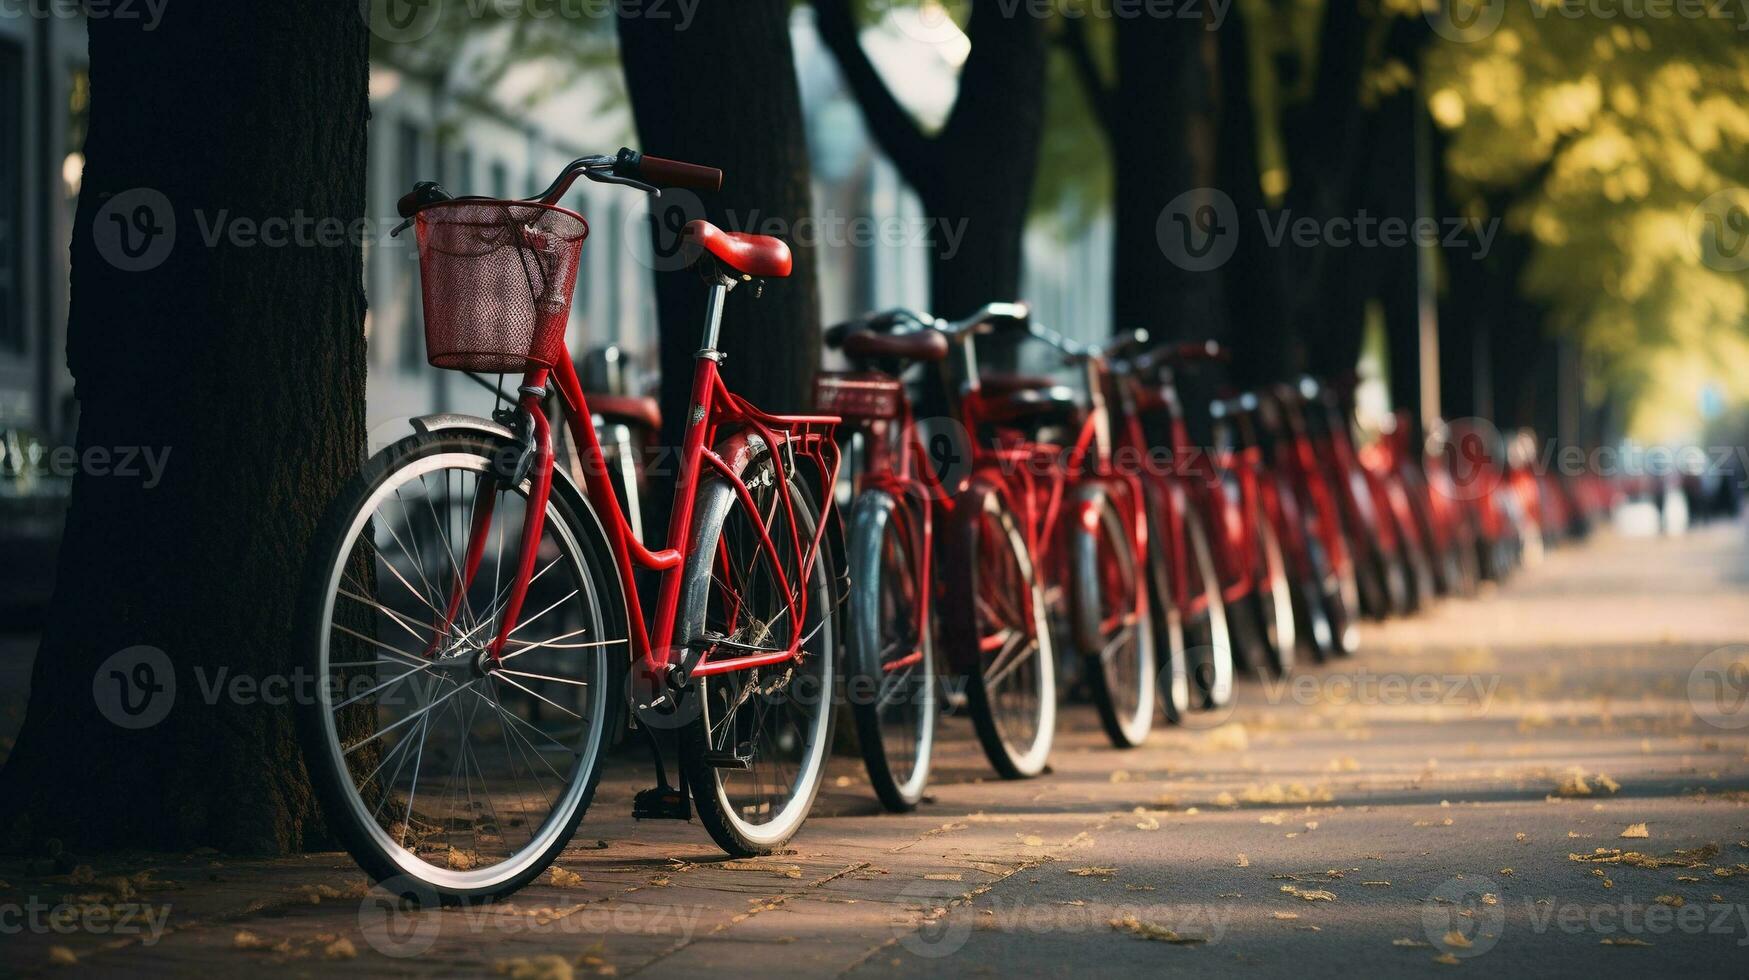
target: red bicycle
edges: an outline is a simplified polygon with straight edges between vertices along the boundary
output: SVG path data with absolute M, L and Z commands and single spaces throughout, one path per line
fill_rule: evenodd
M 871 783 L 883 805 L 896 812 L 913 810 L 923 796 L 930 772 L 938 713 L 938 682 L 932 614 L 934 514 L 944 495 L 923 444 L 901 376 L 911 365 L 943 361 L 951 349 L 946 337 L 901 311 L 868 316 L 828 329 L 824 343 L 842 350 L 858 370 L 847 373 L 821 373 L 816 382 L 817 408 L 845 418 L 853 495 L 848 507 L 847 568 L 852 584 L 847 610 L 845 690 Z
M 787 276 L 791 253 L 777 238 L 725 233 L 701 220 L 687 225 L 686 240 L 706 269 L 709 294 L 665 548 L 646 549 L 625 519 L 563 335 L 587 224 L 558 203 L 578 177 L 655 192 L 655 185 L 716 189 L 721 171 L 623 151 L 571 161 L 543 193 L 524 201 L 452 197 L 423 182 L 400 203 L 417 230 L 429 361 L 442 369 L 522 375 L 516 398 L 491 419 L 442 414 L 414 420 L 415 433 L 374 455 L 334 503 L 315 536 L 298 623 L 318 693 L 299 708 L 304 758 L 333 831 L 368 873 L 418 901 L 489 901 L 532 881 L 564 848 L 593 797 L 613 698 L 627 684 L 641 727 L 677 729 L 685 795 L 662 780 L 657 797 L 684 815 L 687 795 L 716 843 L 736 856 L 769 853 L 787 842 L 804 821 L 820 785 L 829 741 L 838 641 L 826 519 L 838 466 L 834 416 L 764 414 L 728 389 L 719 373 L 718 331 L 727 295 L 739 282 Z M 554 384 L 577 452 L 582 484 L 554 464 L 553 432 L 543 404 Z M 658 572 L 661 581 L 649 625 L 631 577 L 637 567 Z

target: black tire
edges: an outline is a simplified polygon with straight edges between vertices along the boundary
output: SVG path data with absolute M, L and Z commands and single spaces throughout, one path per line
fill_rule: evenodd
M 1257 561 L 1261 576 L 1251 595 L 1251 609 L 1262 632 L 1264 657 L 1261 661 L 1275 676 L 1286 676 L 1294 669 L 1299 641 L 1294 604 L 1294 591 L 1279 538 L 1265 513 L 1254 512 L 1252 525 L 1256 529 Z
M 1108 739 L 1118 748 L 1135 748 L 1144 743 L 1153 725 L 1157 666 L 1154 628 L 1146 570 L 1134 558 L 1134 533 L 1105 486 L 1090 483 L 1076 490 L 1076 508 L 1091 508 L 1098 518 L 1090 529 L 1085 520 L 1072 521 L 1069 551 L 1072 621 L 1090 691 Z
M 1174 571 L 1167 517 L 1169 507 L 1166 487 L 1157 484 L 1145 486 L 1146 515 L 1149 522 L 1149 575 L 1158 667 L 1158 703 L 1167 723 L 1180 725 L 1195 708 L 1183 623 L 1175 600 Z
M 1225 709 L 1234 695 L 1235 666 L 1232 643 L 1218 576 L 1214 565 L 1206 528 L 1199 511 L 1193 506 L 1185 510 L 1185 537 L 1190 548 L 1191 590 L 1203 594 L 1202 613 L 1188 617 L 1185 624 L 1187 660 L 1191 673 L 1193 695 L 1199 708 L 1205 710 Z
M 1043 592 L 1019 520 L 995 489 L 975 483 L 961 494 L 962 506 L 975 506 L 977 510 L 960 518 L 958 539 L 948 543 L 962 558 L 957 567 L 942 563 L 942 575 L 954 577 L 950 592 L 965 596 L 972 610 L 952 633 L 955 637 L 954 664 L 965 673 L 967 709 L 984 752 L 998 774 L 1009 779 L 1031 778 L 1045 771 L 1054 740 L 1057 708 L 1056 675 L 1053 635 L 1046 617 Z M 1001 650 L 991 658 L 984 655 L 983 642 L 1017 630 L 1001 649 L 1017 651 L 1004 663 Z M 1006 646 L 1016 638 L 1021 646 Z
M 366 743 L 388 735 L 387 727 L 345 749 L 342 734 L 362 734 L 356 723 L 383 710 L 389 700 L 380 696 L 374 712 L 368 703 L 337 721 L 334 713 L 346 710 L 348 700 L 333 708 L 336 694 L 351 690 L 348 681 L 361 675 L 330 676 L 330 670 L 350 668 L 329 656 L 337 646 L 348 653 L 391 647 L 354 629 L 362 623 L 349 617 L 343 626 L 335 618 L 347 574 L 362 570 L 353 548 L 362 547 L 364 529 L 372 528 L 371 546 L 376 547 L 373 519 L 374 504 L 386 502 L 385 492 L 417 471 L 447 467 L 485 473 L 493 463 L 514 452 L 514 444 L 497 436 L 471 431 L 444 431 L 410 436 L 378 452 L 342 489 L 314 534 L 302 582 L 296 627 L 303 657 L 299 667 L 320 680 L 314 697 L 297 699 L 295 714 L 304 761 L 328 828 L 368 875 L 405 899 L 422 904 L 478 904 L 507 896 L 537 878 L 567 845 L 592 800 L 601 771 L 605 729 L 612 714 L 606 708 L 619 693 L 628 650 L 625 597 L 608 541 L 593 510 L 564 480 L 555 479 L 548 504 L 547 529 L 563 557 L 568 553 L 574 561 L 579 614 L 609 636 L 589 646 L 585 658 L 599 674 L 598 683 L 586 688 L 589 716 L 577 726 L 581 743 L 568 776 L 556 772 L 566 789 L 544 821 L 526 833 L 530 844 L 502 863 L 472 868 L 455 859 L 454 826 L 446 820 L 449 855 L 446 868 L 438 868 L 419 857 L 420 835 L 413 832 L 414 848 L 404 845 L 416 818 L 412 810 L 417 792 L 409 792 L 399 844 L 379 820 L 408 756 L 401 744 L 412 745 L 409 727 L 387 753 L 378 748 L 354 763 L 348 758 Z M 518 822 L 499 820 L 495 808 L 489 820 L 483 815 L 465 825 L 474 835 L 476 855 L 487 836 L 504 837 Z M 489 697 L 474 689 L 474 700 L 456 698 L 486 678 L 457 682 L 443 694 L 444 702 L 497 705 L 508 703 L 499 687 Z M 364 791 L 398 750 L 403 756 L 372 814 L 365 811 Z M 428 719 L 441 707 L 429 694 L 422 710 L 420 751 L 412 773 L 413 789 L 424 766 L 424 743 L 429 731 Z M 473 715 L 460 726 L 458 758 L 463 783 L 472 780 L 466 773 Z M 363 768 L 374 754 L 382 760 L 364 779 L 362 788 L 354 784 L 353 767 Z M 385 593 L 366 598 L 383 612 L 364 615 L 372 621 L 385 612 L 392 620 L 397 614 L 382 601 Z M 538 656 L 521 664 L 523 683 L 535 683 L 526 672 L 545 662 Z M 403 654 L 386 658 L 375 652 L 376 662 L 398 665 L 413 659 Z M 433 668 L 419 667 L 389 681 L 390 690 L 408 676 Z M 513 738 L 502 739 L 514 775 Z M 488 784 L 478 754 L 472 761 L 484 788 Z M 422 573 L 426 558 L 408 556 L 413 567 Z M 518 618 L 528 625 L 541 615 L 526 612 Z M 372 592 L 382 578 L 371 564 Z M 524 762 L 543 759 L 544 745 Z M 379 551 L 379 557 L 399 576 L 390 558 Z M 338 645 L 331 640 L 336 632 L 349 638 Z M 524 731 L 537 732 L 540 728 L 523 720 Z M 493 631 L 483 623 L 477 629 L 481 637 Z M 481 483 L 511 493 L 482 476 Z M 417 597 L 419 589 L 408 583 L 405 591 Z M 503 724 L 501 731 L 518 732 L 516 725 Z M 565 706 L 542 697 L 558 711 Z M 410 531 L 414 518 L 404 509 Z M 526 480 L 516 493 L 526 494 Z M 585 687 L 572 679 L 561 683 Z M 446 795 L 439 807 L 452 802 Z M 433 510 L 433 530 L 439 526 Z M 578 655 L 566 649 L 567 659 Z M 446 764 L 435 765 L 439 775 Z
M 738 858 L 769 854 L 781 849 L 803 825 L 821 785 L 831 744 L 838 641 L 828 549 L 823 547 L 809 574 L 801 666 L 747 670 L 696 678 L 687 694 L 696 715 L 680 731 L 680 765 L 701 823 L 725 852 Z M 788 603 L 777 599 L 770 587 L 776 580 L 769 558 L 747 550 L 754 536 L 733 486 L 715 474 L 701 481 L 694 507 L 694 528 L 682 589 L 678 637 L 691 639 L 717 631 L 739 642 L 760 646 L 768 631 L 782 637 Z M 803 485 L 775 474 L 770 455 L 760 450 L 751 457 L 742 475 L 766 519 L 788 581 L 801 578 L 790 549 L 782 543 L 789 534 L 777 487 L 784 487 L 802 540 L 812 538 L 819 519 Z M 721 606 L 713 568 L 720 546 L 742 559 L 747 578 L 733 586 L 743 597 L 732 618 Z M 776 755 L 797 748 L 793 779 L 775 771 L 771 788 L 782 795 L 779 806 L 765 793 L 765 767 L 778 768 Z M 738 753 L 748 748 L 748 778 L 713 761 L 713 753 Z M 755 715 L 746 713 L 756 698 L 766 702 Z M 770 811 L 770 821 L 755 822 L 746 818 Z M 743 791 L 756 782 L 752 796 Z
M 936 668 L 932 624 L 915 625 L 918 602 L 925 596 L 928 583 L 916 582 L 921 535 L 903 518 L 902 503 L 890 493 L 876 489 L 859 494 L 852 508 L 848 541 L 850 592 L 846 621 L 846 693 L 870 781 L 883 805 L 893 812 L 909 812 L 921 801 L 927 784 L 938 717 Z M 918 656 L 916 663 L 894 670 L 884 666 L 894 659 L 882 656 L 896 645 L 905 651 L 903 659 Z

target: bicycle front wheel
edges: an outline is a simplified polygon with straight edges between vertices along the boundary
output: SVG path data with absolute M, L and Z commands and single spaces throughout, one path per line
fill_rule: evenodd
M 900 500 L 884 490 L 869 490 L 858 497 L 851 516 L 848 546 L 851 586 L 847 634 L 847 696 L 856 724 L 861 751 L 876 794 L 888 809 L 901 813 L 915 808 L 927 784 L 937 721 L 935 664 L 931 623 L 920 621 L 928 589 L 921 572 L 921 537 Z
M 964 548 L 944 555 L 943 574 L 956 576 L 959 595 L 970 599 L 970 616 L 953 620 L 958 638 L 955 661 L 965 672 L 967 706 L 986 756 L 1004 778 L 1029 778 L 1044 772 L 1054 739 L 1057 705 L 1053 636 L 1046 621 L 1044 596 L 1020 522 L 996 490 L 974 488 L 963 495 L 979 509 L 964 517 L 963 531 L 969 536 L 953 543 Z
M 1134 526 L 1120 511 L 1112 495 L 1101 485 L 1083 487 L 1075 500 L 1082 516 L 1070 526 L 1075 630 L 1102 725 L 1114 747 L 1131 748 L 1142 745 L 1151 730 L 1155 712 L 1156 652 L 1145 570 L 1136 558 Z
M 488 652 L 503 619 L 529 508 L 529 483 L 509 486 L 493 469 L 515 446 L 491 435 L 452 432 L 410 436 L 373 457 L 336 500 L 316 535 L 300 608 L 301 645 L 316 683 L 310 697 L 298 699 L 298 722 L 306 765 L 332 831 L 369 875 L 416 901 L 456 903 L 492 900 L 525 885 L 549 865 L 569 840 L 592 797 L 599 774 L 610 692 L 627 651 L 624 598 L 605 537 L 585 501 L 558 484 L 548 500 L 527 600 L 499 659 Z

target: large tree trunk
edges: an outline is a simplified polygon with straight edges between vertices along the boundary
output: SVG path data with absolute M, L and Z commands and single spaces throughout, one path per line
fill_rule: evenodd
M 727 381 L 769 410 L 788 411 L 806 408 L 820 355 L 820 319 L 815 247 L 805 234 L 811 212 L 809 159 L 789 31 L 790 4 L 782 0 L 749 0 L 702 4 L 684 31 L 673 18 L 640 15 L 633 0 L 618 19 L 621 55 L 642 149 L 653 154 L 719 167 L 726 175 L 718 193 L 668 192 L 652 203 L 658 252 L 669 251 L 682 219 L 704 217 L 726 230 L 775 234 L 789 242 L 795 261 L 791 277 L 766 284 L 760 299 L 747 284 L 731 293 L 721 334 Z M 655 279 L 660 321 L 661 377 L 666 445 L 679 445 L 704 318 L 706 289 L 696 275 L 659 268 Z
M 1294 330 L 1290 312 L 1290 278 L 1285 248 L 1271 246 L 1260 232 L 1256 218 L 1269 212 L 1269 204 L 1262 190 L 1258 127 L 1260 123 L 1254 102 L 1249 27 L 1241 10 L 1234 8 L 1219 29 L 1219 167 L 1227 182 L 1222 189 L 1230 195 L 1238 228 L 1233 231 L 1234 253 L 1219 269 L 1225 284 L 1230 339 L 1234 350 L 1233 373 L 1235 381 L 1247 387 L 1271 383 L 1289 378 L 1303 363 L 1301 339 Z
M 974 1 L 966 31 L 972 47 L 962 71 L 956 103 L 939 134 L 925 135 L 884 84 L 861 47 L 849 0 L 814 0 L 821 40 L 832 52 L 861 107 L 871 133 L 921 199 L 932 220 L 963 237 L 955 248 L 951 235 L 937 235 L 932 263 L 932 304 L 935 315 L 953 318 L 967 315 L 986 302 L 1017 298 L 1021 287 L 1022 244 L 1042 135 L 1047 47 L 1043 19 L 1022 14 L 1009 16 L 996 0 Z
M 1185 192 L 1215 186 L 1217 134 L 1215 117 L 1217 36 L 1204 21 L 1172 17 L 1146 17 L 1113 22 L 1116 76 L 1109 84 L 1101 79 L 1082 19 L 1063 20 L 1064 43 L 1110 146 L 1113 174 L 1112 332 L 1143 328 L 1162 338 L 1186 340 L 1225 336 L 1225 315 L 1220 270 L 1187 267 L 1170 257 L 1160 241 L 1162 214 Z
M 55 836 L 76 847 L 211 845 L 235 851 L 284 851 L 301 846 L 316 815 L 286 708 L 225 687 L 230 678 L 294 681 L 293 602 L 310 532 L 341 482 L 357 469 L 363 445 L 365 364 L 359 223 L 364 213 L 368 67 L 365 25 L 354 4 L 207 4 L 169 8 L 154 32 L 125 17 L 90 20 L 91 110 L 84 177 L 73 236 L 68 358 L 81 411 L 77 442 L 82 457 L 24 726 L 0 783 L 8 844 Z M 129 447 L 148 447 L 165 465 L 159 482 L 118 468 Z M 295 235 L 301 225 L 308 234 L 277 246 L 246 240 L 249 227 Z

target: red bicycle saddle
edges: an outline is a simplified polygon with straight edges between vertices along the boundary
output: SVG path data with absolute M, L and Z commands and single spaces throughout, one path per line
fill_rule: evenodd
M 793 261 L 788 244 L 771 236 L 726 232 L 701 219 L 691 221 L 684 227 L 683 239 L 704 249 L 725 265 L 747 276 L 759 278 L 782 278 L 791 274 Z

